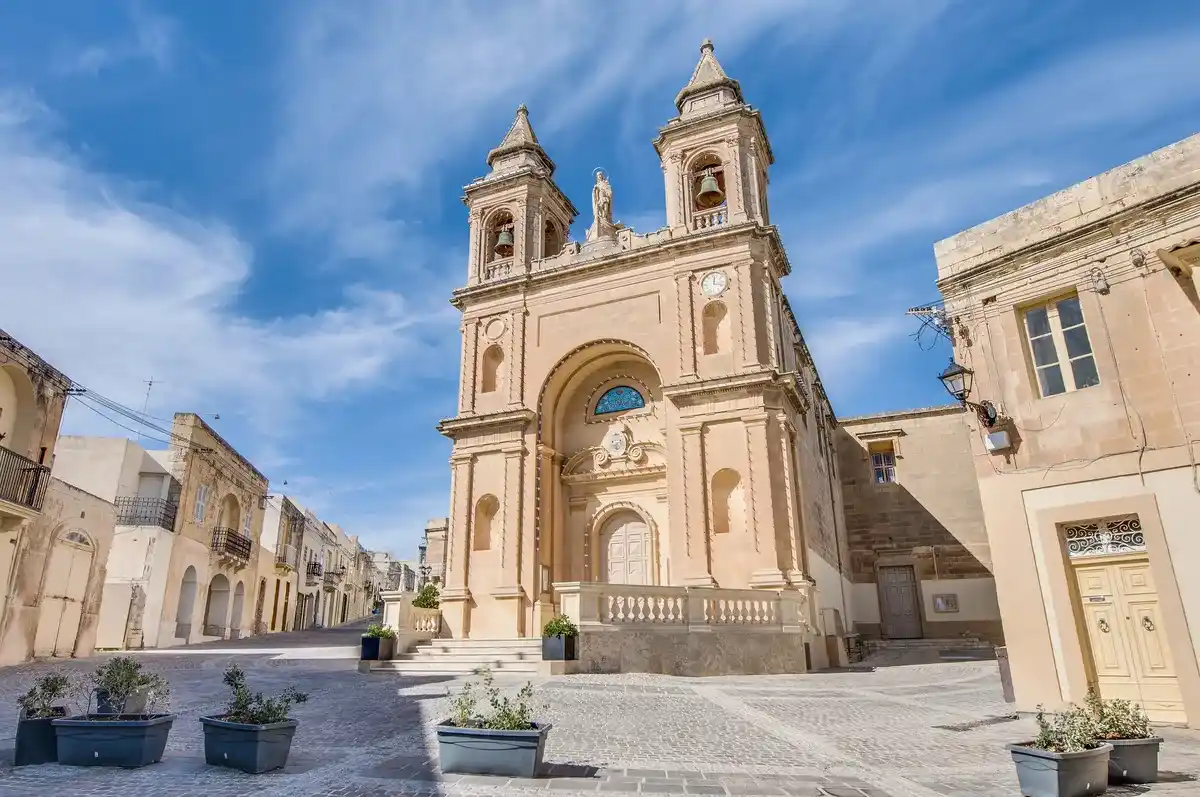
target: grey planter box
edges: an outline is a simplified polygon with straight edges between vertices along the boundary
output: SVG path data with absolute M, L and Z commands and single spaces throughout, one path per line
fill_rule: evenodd
M 391 638 L 374 637 L 363 635 L 361 639 L 361 648 L 360 661 L 383 661 L 392 660 L 394 653 L 395 639 Z
M 554 636 L 542 638 L 542 659 L 546 661 L 574 661 L 578 659 L 578 636 L 567 637 Z
M 538 723 L 534 729 L 521 731 L 496 730 L 461 728 L 446 724 L 441 724 L 436 727 L 437 733 L 440 765 L 443 773 L 488 775 L 527 778 L 535 778 L 542 766 L 546 737 L 552 725 Z
M 115 704 L 107 691 L 98 689 L 94 691 L 95 705 L 95 715 L 112 715 L 116 714 L 131 715 L 140 715 L 145 713 L 149 695 L 145 692 L 136 692 L 128 696 L 123 706 Z
M 206 764 L 231 768 L 253 774 L 257 774 L 281 768 L 286 765 L 298 721 L 292 720 L 266 725 L 255 725 L 229 722 L 217 717 L 200 717 L 204 730 Z
M 1026 745 L 1010 744 L 1008 748 L 1016 767 L 1021 793 L 1024 797 L 1090 797 L 1103 794 L 1108 789 L 1108 758 L 1113 746 L 1106 743 L 1093 749 L 1071 753 L 1055 753 L 1030 747 Z
M 63 718 L 51 720 L 56 732 L 59 763 L 70 766 L 105 766 L 135 768 L 158 762 L 163 756 L 169 733 L 176 715 L 164 714 L 145 717 L 128 717 L 116 718 L 112 715 L 88 715 L 93 718 Z
M 1106 740 L 1113 748 L 1109 760 L 1109 783 L 1128 784 L 1145 784 L 1158 782 L 1158 763 L 1159 749 L 1163 740 L 1158 737 L 1144 739 L 1118 740 Z
M 55 730 L 52 724 L 53 719 L 65 717 L 69 714 L 66 708 L 55 708 L 56 716 L 43 718 L 26 718 L 23 711 L 19 714 L 15 743 L 14 766 L 38 765 L 57 762 L 57 740 Z

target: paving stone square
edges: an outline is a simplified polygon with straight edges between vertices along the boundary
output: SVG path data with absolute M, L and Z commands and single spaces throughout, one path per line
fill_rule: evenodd
M 270 648 L 293 647 L 298 658 L 278 660 L 261 639 L 139 656 L 170 679 L 176 718 L 163 762 L 138 770 L 11 766 L 17 697 L 33 678 L 57 665 L 35 663 L 0 670 L 0 794 L 4 797 L 73 797 L 115 795 L 122 797 L 219 797 L 252 794 L 262 797 L 395 797 L 399 795 L 771 795 L 775 797 L 1012 797 L 1020 793 L 1005 744 L 1031 736 L 1032 721 L 1017 718 L 1002 700 L 996 662 L 962 662 L 799 675 L 692 679 L 645 675 L 583 675 L 535 679 L 540 717 L 554 724 L 546 748 L 547 769 L 532 780 L 441 774 L 437 762 L 435 724 L 448 714 L 450 694 L 461 686 L 457 678 L 359 674 L 355 661 L 319 658 L 320 652 L 353 643 L 359 628 L 271 636 Z M 312 696 L 294 712 L 300 723 L 287 768 L 254 777 L 205 765 L 200 715 L 219 712 L 226 699 L 220 675 L 232 661 L 246 670 L 253 689 L 275 691 L 294 683 Z M 1164 728 L 1163 782 L 1151 786 L 1110 790 L 1110 794 L 1188 795 L 1200 793 L 1200 734 Z M 96 665 L 95 658 L 57 666 L 78 672 Z M 524 682 L 500 679 L 502 687 L 516 689 Z

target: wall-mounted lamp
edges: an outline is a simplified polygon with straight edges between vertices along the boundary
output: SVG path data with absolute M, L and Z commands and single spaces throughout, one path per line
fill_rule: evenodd
M 1101 268 L 1096 267 L 1091 270 L 1090 275 L 1092 279 L 1094 290 L 1098 293 L 1106 295 L 1110 292 L 1110 286 Z
M 979 403 L 975 403 L 968 400 L 973 384 L 973 371 L 962 366 L 951 359 L 950 363 L 938 378 L 942 383 L 951 396 L 965 406 L 975 411 L 981 423 L 988 428 L 992 428 L 997 422 L 999 415 L 994 405 L 989 401 L 985 400 Z

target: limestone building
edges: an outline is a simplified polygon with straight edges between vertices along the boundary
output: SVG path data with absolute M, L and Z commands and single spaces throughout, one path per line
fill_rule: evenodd
M 255 608 L 255 633 L 266 633 L 292 630 L 298 594 L 298 569 L 300 565 L 300 547 L 303 538 L 305 518 L 303 512 L 286 495 L 268 495 L 265 504 L 259 572 L 260 587 Z
M 91 655 L 94 646 L 105 578 L 105 564 L 113 537 L 115 518 L 112 503 L 52 475 L 58 431 L 71 384 L 68 378 L 10 335 L 0 330 L 0 665 L 19 663 L 34 657 L 66 658 Z
M 462 313 L 462 372 L 457 414 L 439 426 L 453 440 L 451 513 L 441 607 L 451 637 L 533 637 L 571 594 L 573 607 L 602 607 L 584 620 L 604 624 L 634 616 L 675 623 L 777 623 L 808 644 L 842 626 L 846 542 L 837 483 L 833 411 L 779 282 L 791 269 L 780 236 L 771 222 L 767 188 L 773 155 L 760 113 L 745 102 L 739 83 L 726 75 L 707 41 L 691 78 L 675 99 L 678 112 L 654 139 L 664 178 L 667 227 L 641 235 L 613 219 L 620 192 L 598 171 L 591 201 L 592 221 L 583 244 L 565 238 L 578 210 L 554 182 L 555 165 L 539 141 L 523 105 L 503 141 L 486 157 L 490 172 L 464 188 L 470 223 L 470 253 L 464 285 L 452 299 Z M 824 660 L 823 645 L 809 650 L 813 666 Z
M 1200 581 L 1191 573 L 1200 558 L 1200 537 L 1194 531 L 1200 511 L 1197 441 L 1200 429 L 1200 306 L 1193 275 L 1200 258 L 1200 136 L 1194 136 L 936 244 L 938 279 L 960 369 L 949 369 L 946 380 L 980 411 L 968 416 L 971 445 L 1019 710 L 1080 700 L 1094 683 L 1105 697 L 1125 697 L 1145 704 L 1153 721 L 1200 722 Z

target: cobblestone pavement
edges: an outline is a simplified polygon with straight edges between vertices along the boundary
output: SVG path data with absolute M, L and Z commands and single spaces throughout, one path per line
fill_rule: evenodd
M 0 670 L 0 749 L 0 795 L 215 797 L 230 795 L 353 797 L 393 797 L 397 795 L 650 794 L 759 795 L 866 797 L 1010 796 L 1019 794 L 1005 743 L 1030 737 L 1031 721 L 1012 719 L 1001 697 L 995 662 L 962 662 L 805 675 L 686 679 L 644 675 L 559 677 L 537 681 L 541 716 L 554 724 L 545 753 L 550 766 L 542 779 L 527 781 L 437 774 L 434 724 L 447 713 L 447 692 L 458 687 L 451 679 L 357 674 L 353 661 L 279 660 L 246 649 L 239 654 L 157 654 L 144 659 L 170 679 L 176 719 L 163 762 L 138 770 L 78 769 L 52 765 L 14 769 L 9 765 L 16 719 L 15 698 L 32 678 L 53 665 L 34 664 Z M 294 682 L 313 697 L 294 712 L 300 723 L 287 769 L 254 777 L 204 765 L 199 715 L 219 711 L 224 701 L 221 671 L 233 660 L 247 670 L 253 688 L 274 691 Z M 1164 783 L 1109 794 L 1184 795 L 1200 792 L 1200 734 L 1166 729 L 1162 761 Z M 79 671 L 95 662 L 74 661 L 64 668 Z M 310 633 L 305 644 L 324 644 L 325 636 Z

